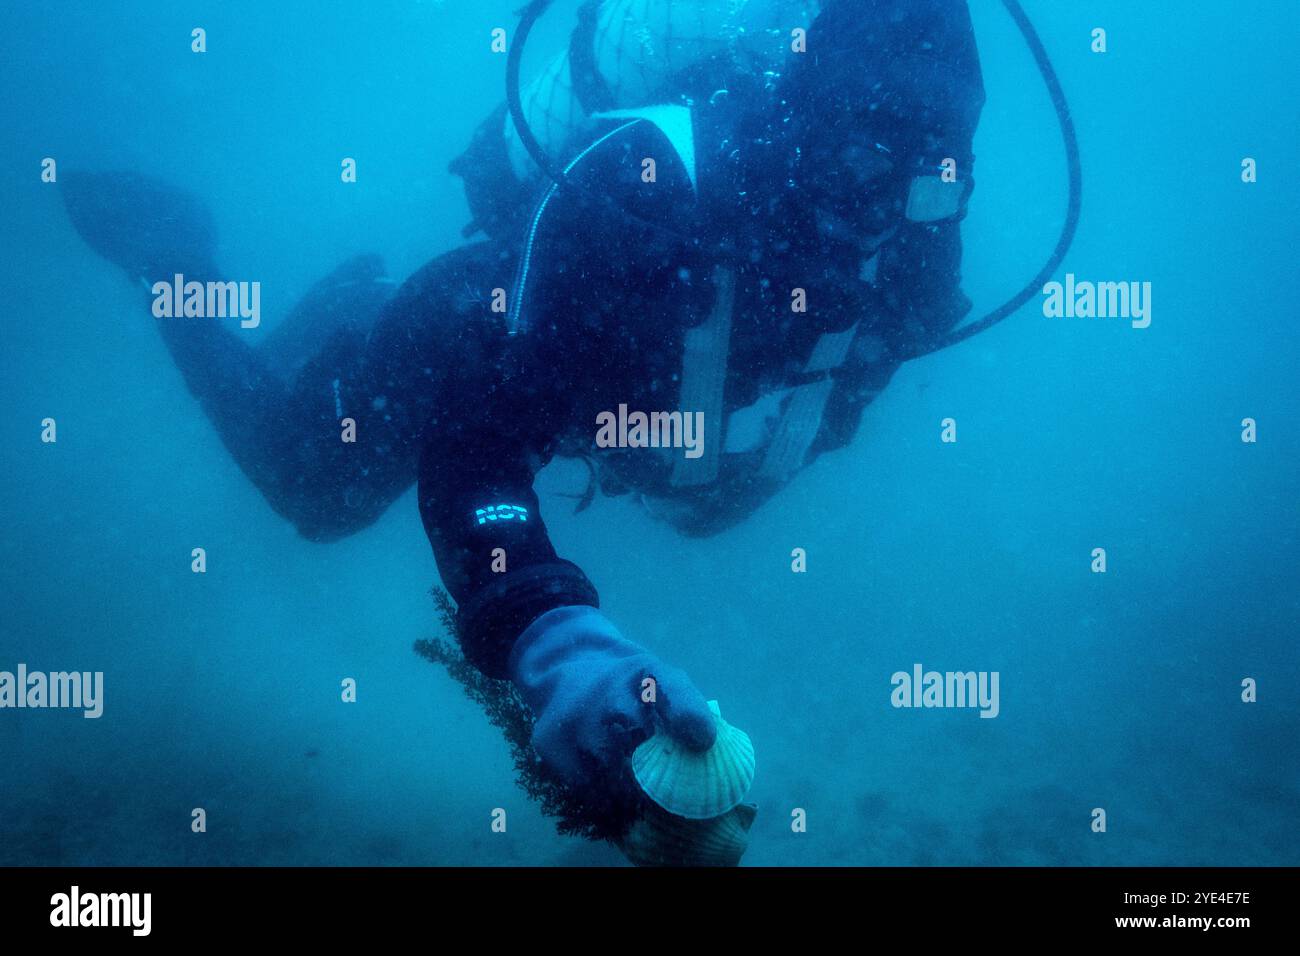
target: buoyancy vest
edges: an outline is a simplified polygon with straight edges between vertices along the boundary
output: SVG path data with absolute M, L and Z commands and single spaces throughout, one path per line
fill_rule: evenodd
M 833 373 L 845 363 L 862 321 L 840 330 L 823 332 L 816 338 L 795 383 L 774 383 L 751 405 L 727 413 L 726 388 L 737 302 L 737 277 L 734 264 L 716 264 L 710 277 L 714 295 L 703 318 L 688 324 L 683 337 L 678 412 L 703 415 L 705 441 L 699 457 L 684 457 L 679 449 L 659 449 L 673 458 L 667 485 L 655 479 L 653 494 L 662 506 L 651 510 L 662 515 L 673 509 L 662 508 L 664 497 L 704 502 L 725 470 L 732 484 L 741 468 L 763 487 L 776 489 L 801 469 L 818 434 L 834 384 Z M 565 170 L 566 176 L 606 142 L 638 123 L 651 123 L 670 144 L 693 190 L 699 190 L 691 110 L 673 104 L 597 113 L 595 119 L 618 123 L 577 154 Z M 559 186 L 552 184 L 538 205 L 527 232 L 516 291 L 507 323 L 511 335 L 526 334 L 533 322 L 528 310 L 528 287 L 539 251 L 535 242 Z M 645 493 L 625 453 L 616 469 L 620 484 Z M 745 422 L 745 439 L 733 441 L 732 422 Z M 600 470 L 603 456 L 600 449 L 591 448 L 593 459 Z M 770 414 L 755 413 L 758 406 L 766 406 Z M 663 468 L 647 468 L 646 473 L 660 474 Z M 642 456 L 655 454 L 651 449 L 639 449 Z

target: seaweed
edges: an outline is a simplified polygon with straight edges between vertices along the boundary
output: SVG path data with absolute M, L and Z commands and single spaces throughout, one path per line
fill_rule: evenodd
M 607 794 L 603 788 L 577 789 L 547 769 L 531 743 L 535 716 L 511 682 L 488 677 L 475 668 L 462 653 L 454 603 L 446 591 L 435 585 L 431 590 L 443 629 L 453 640 L 433 637 L 415 642 L 414 649 L 418 655 L 443 667 L 468 697 L 482 708 L 489 722 L 501 731 L 510 749 L 518 786 L 532 799 L 539 803 L 543 814 L 555 818 L 558 832 L 591 840 L 617 842 L 623 837 L 636 814 L 636 809 L 618 792 Z

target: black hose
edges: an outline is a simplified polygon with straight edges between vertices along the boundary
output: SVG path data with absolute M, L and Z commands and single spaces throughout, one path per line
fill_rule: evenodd
M 904 356 L 905 361 L 922 357 L 959 343 L 991 327 L 1014 313 L 1033 297 L 1061 264 L 1077 231 L 1081 202 L 1081 170 L 1076 133 L 1065 96 L 1045 48 L 1018 0 L 1003 0 L 1005 8 L 1016 24 L 1029 48 L 1046 86 L 1058 119 L 1066 154 L 1068 181 L 1068 199 L 1066 215 L 1057 243 L 1049 259 L 1034 277 L 1012 297 L 991 312 Z M 520 20 L 508 52 L 506 86 L 508 108 L 521 142 L 539 168 L 561 188 L 570 185 L 562 171 L 556 167 L 534 135 L 524 115 L 519 92 L 520 61 L 526 39 L 533 25 L 554 0 L 533 0 L 520 11 Z
M 519 12 L 520 19 L 514 37 L 509 43 L 506 67 L 506 93 L 508 109 L 521 142 L 538 167 L 558 185 L 563 186 L 566 182 L 562 171 L 552 163 L 550 158 L 535 136 L 524 114 L 520 99 L 519 84 L 520 63 L 526 40 L 534 24 L 554 0 L 533 0 Z

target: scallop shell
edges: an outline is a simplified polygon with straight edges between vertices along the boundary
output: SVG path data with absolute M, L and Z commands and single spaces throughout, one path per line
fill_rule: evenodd
M 702 753 L 693 752 L 664 732 L 657 733 L 637 747 L 632 756 L 632 773 L 646 796 L 671 814 L 693 820 L 704 820 L 721 816 L 739 805 L 750 789 L 755 775 L 755 756 L 752 744 L 747 734 L 723 721 L 716 700 L 708 704 L 716 719 L 717 735 L 714 744 Z
M 689 820 L 670 814 L 654 804 L 647 804 L 644 814 L 632 827 L 620 843 L 621 850 L 633 864 L 640 866 L 736 866 L 748 845 L 750 828 L 757 813 L 753 804 L 740 804 L 722 816 L 707 820 Z

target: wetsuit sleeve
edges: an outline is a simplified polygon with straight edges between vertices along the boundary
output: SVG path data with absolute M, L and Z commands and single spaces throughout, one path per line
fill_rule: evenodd
M 444 585 L 457 604 L 458 635 L 467 660 L 492 677 L 506 677 L 505 662 L 513 643 L 533 619 L 558 606 L 599 604 L 596 590 L 580 568 L 559 558 L 548 534 L 534 486 L 535 475 L 550 459 L 557 439 L 573 420 L 571 390 L 579 373 L 574 356 L 583 354 L 582 343 L 566 322 L 526 336 L 508 336 L 503 329 L 494 339 L 458 351 L 452 379 L 428 427 L 420 464 L 418 489 L 420 513 Z
M 457 603 L 458 634 L 467 659 L 487 675 L 505 677 L 505 660 L 515 638 L 541 613 L 563 605 L 598 605 L 597 593 L 580 568 L 558 557 L 549 537 L 532 482 L 549 457 L 547 398 L 510 373 L 515 361 L 510 343 L 502 341 L 476 355 L 462 353 L 458 358 L 467 363 L 429 430 L 420 465 L 419 508 L 444 585 Z
M 650 123 L 610 124 L 571 171 L 573 188 L 549 190 L 532 218 L 510 303 L 509 325 L 516 331 L 457 354 L 455 380 L 429 425 L 420 470 L 419 507 L 443 583 L 457 604 L 458 632 L 466 658 L 487 675 L 504 677 L 506 657 L 519 634 L 538 616 L 561 605 L 599 605 L 596 590 L 582 570 L 557 555 L 548 535 L 532 481 L 564 438 L 588 445 L 595 434 L 595 412 L 628 400 L 635 383 L 647 377 L 642 355 L 661 352 L 671 331 L 651 310 L 666 298 L 663 283 L 676 281 L 678 258 L 663 249 L 676 241 L 651 216 L 667 222 L 690 183 L 673 165 L 665 141 Z M 641 180 L 642 160 L 649 155 L 661 159 L 656 185 Z

